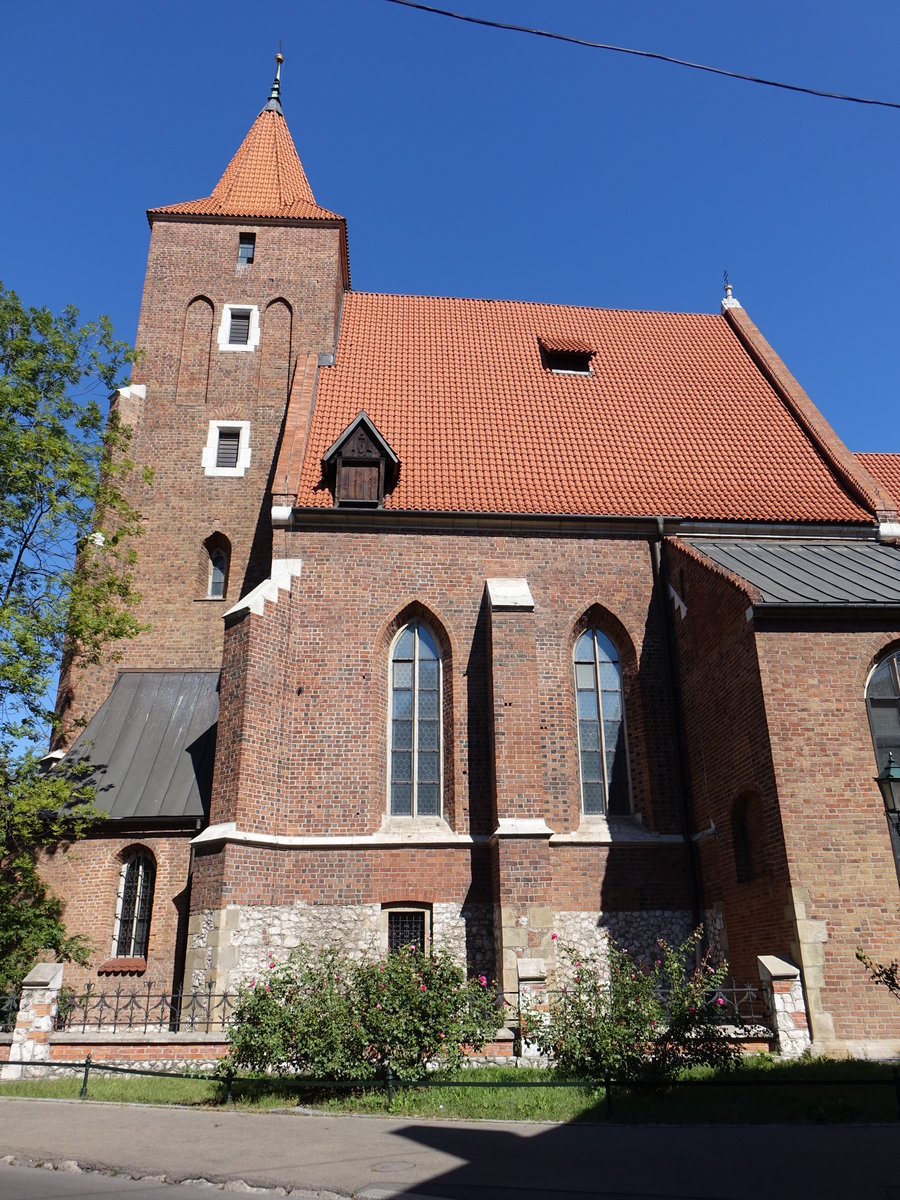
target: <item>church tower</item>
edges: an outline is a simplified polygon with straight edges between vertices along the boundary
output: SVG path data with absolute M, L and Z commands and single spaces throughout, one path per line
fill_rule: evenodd
M 134 572 L 145 633 L 118 647 L 119 659 L 77 669 L 61 683 L 59 704 L 67 731 L 89 722 L 70 752 L 97 765 L 97 804 L 110 818 L 72 852 L 62 849 L 44 864 L 53 891 L 66 897 L 68 931 L 90 936 L 98 951 L 85 977 L 139 975 L 160 985 L 178 984 L 189 894 L 190 840 L 208 819 L 225 611 L 271 573 L 273 476 L 287 411 L 310 412 L 319 364 L 332 361 L 343 297 L 350 283 L 345 219 L 316 203 L 281 108 L 280 53 L 270 95 L 211 194 L 203 198 L 149 210 L 151 236 L 131 382 L 114 401 L 133 435 L 129 453 L 136 465 L 130 498 L 144 519 Z M 307 431 L 294 420 L 289 437 L 301 449 Z
M 186 668 L 218 670 L 221 662 L 224 611 L 269 574 L 271 559 L 271 491 L 278 491 L 273 467 L 289 398 L 312 394 L 320 355 L 333 354 L 344 289 L 350 287 L 345 219 L 316 204 L 280 104 L 281 55 L 268 99 L 210 196 L 148 210 L 151 238 L 137 337 L 138 361 L 118 401 L 124 421 L 133 428 L 131 455 L 139 468 L 151 468 L 152 484 L 135 483 L 134 503 L 144 518 L 145 533 L 137 547 L 136 584 L 142 598 L 140 616 L 150 629 L 124 647 L 120 667 L 147 670 Z M 118 666 L 112 664 L 76 679 L 67 706 L 72 715 L 90 717 L 108 695 Z

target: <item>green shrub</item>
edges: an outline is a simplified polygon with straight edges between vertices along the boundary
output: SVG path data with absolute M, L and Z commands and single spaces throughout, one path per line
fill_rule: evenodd
M 495 992 L 484 976 L 467 980 L 464 970 L 445 952 L 439 950 L 427 956 L 412 945 L 378 960 L 362 962 L 355 970 L 355 990 L 358 1016 L 367 1040 L 366 1058 L 379 1072 L 387 1068 L 408 1079 L 423 1074 L 428 1063 L 443 1066 L 457 1066 L 463 1060 L 466 1045 L 479 1051 L 502 1024 L 502 1012 L 497 1008 Z
M 351 973 L 346 962 L 333 950 L 314 951 L 304 946 L 283 964 L 270 961 L 265 977 L 251 981 L 239 990 L 229 1033 L 230 1051 L 226 1064 L 233 1068 L 335 1079 L 356 1077 L 355 1067 L 363 1058 L 366 1045 L 355 1014 Z
M 637 964 L 627 950 L 610 943 L 606 962 L 595 956 L 582 956 L 571 947 L 560 947 L 562 987 L 552 995 L 548 1012 L 526 1011 L 524 1032 L 566 1075 L 601 1080 L 606 1073 L 618 1080 L 670 1079 L 683 1067 L 698 1065 L 728 1067 L 736 1062 L 738 1051 L 727 1039 L 710 1001 L 727 976 L 727 963 L 712 967 L 707 953 L 693 972 L 686 971 L 686 963 L 692 960 L 701 935 L 699 928 L 678 948 L 659 940 L 659 957 L 650 965 Z
M 502 1024 L 502 1013 L 495 1003 L 495 992 L 484 976 L 468 980 L 462 968 L 444 951 L 424 955 L 412 945 L 386 957 L 351 961 L 333 949 L 316 952 L 304 946 L 280 965 L 271 960 L 265 976 L 240 988 L 235 1007 L 227 1064 L 229 1068 L 310 1076 L 325 1079 L 363 1079 L 390 1070 L 407 1078 L 423 1074 L 427 1064 L 448 1066 L 460 1064 L 464 1045 L 479 1050 Z

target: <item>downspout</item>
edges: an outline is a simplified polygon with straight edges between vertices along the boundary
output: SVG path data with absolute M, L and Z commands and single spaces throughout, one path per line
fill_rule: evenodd
M 662 604 L 665 672 L 672 708 L 672 728 L 675 745 L 676 787 L 680 803 L 681 828 L 685 843 L 691 882 L 692 913 L 694 929 L 703 922 L 705 913 L 702 879 L 697 845 L 692 835 L 694 822 L 690 767 L 687 751 L 687 741 L 684 723 L 679 665 L 677 656 L 673 606 L 669 599 L 669 580 L 664 555 L 660 552 L 664 535 L 664 518 L 657 517 L 657 537 L 650 542 L 654 582 Z

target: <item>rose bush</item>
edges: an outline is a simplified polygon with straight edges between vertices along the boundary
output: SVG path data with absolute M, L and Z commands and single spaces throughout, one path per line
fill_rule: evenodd
M 465 1045 L 479 1051 L 502 1024 L 503 1015 L 496 1003 L 496 992 L 483 975 L 469 980 L 461 967 L 443 950 L 426 955 L 411 945 L 389 955 L 352 961 L 333 949 L 316 952 L 303 946 L 282 964 L 271 961 L 263 977 L 250 981 L 239 990 L 229 1040 L 228 1068 L 338 1079 L 364 1078 L 390 1070 L 408 1079 L 424 1073 L 428 1065 L 451 1066 L 461 1063 Z
M 707 952 L 692 972 L 685 965 L 693 960 L 702 932 L 699 928 L 681 945 L 673 948 L 660 938 L 658 956 L 652 964 L 638 964 L 627 950 L 610 943 L 605 963 L 595 955 L 586 956 L 569 946 L 560 946 L 560 989 L 551 996 L 548 1011 L 528 1010 L 523 1014 L 524 1034 L 565 1073 L 574 1077 L 602 1079 L 606 1073 L 617 1080 L 670 1079 L 683 1067 L 700 1064 L 726 1068 L 736 1061 L 738 1051 L 725 1036 L 715 995 L 727 977 L 727 963 L 712 966 Z

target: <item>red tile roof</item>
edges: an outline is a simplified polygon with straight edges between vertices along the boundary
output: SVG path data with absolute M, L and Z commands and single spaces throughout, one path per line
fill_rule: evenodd
M 266 108 L 260 113 L 210 196 L 200 199 L 149 210 L 148 216 L 169 215 L 223 216 L 268 219 L 342 219 L 336 214 L 317 205 L 283 114 Z
M 300 507 L 330 507 L 332 493 L 322 486 L 321 455 L 363 408 L 400 458 L 399 480 L 384 504 L 390 510 L 631 516 L 666 515 L 692 519 L 793 522 L 872 522 L 872 514 L 860 506 L 748 352 L 727 319 L 721 316 L 589 309 L 516 302 L 350 293 L 346 296 L 335 366 L 321 368 L 305 458 L 291 455 L 289 485 Z M 539 343 L 592 349 L 591 374 L 554 374 L 541 365 Z
M 900 453 L 857 453 L 855 457 L 859 460 L 865 469 L 877 480 L 893 499 L 896 505 L 900 508 Z

